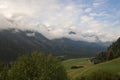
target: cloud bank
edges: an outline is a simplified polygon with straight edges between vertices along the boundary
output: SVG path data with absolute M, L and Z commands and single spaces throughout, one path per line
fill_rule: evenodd
M 116 6 L 113 10 L 109 8 L 109 5 L 112 6 L 110 0 L 95 0 L 91 1 L 89 0 L 77 2 L 79 0 L 74 1 L 70 0 L 0 0 L 0 29 L 14 28 L 24 30 L 31 30 L 36 31 L 41 33 L 48 38 L 51 39 L 66 37 L 75 40 L 82 40 L 92 42 L 94 42 L 98 40 L 105 42 L 106 41 L 112 41 L 117 39 L 120 35 L 120 19 L 119 21 L 120 15 L 119 17 L 120 10 L 117 9 L 120 9 Z M 70 32 L 74 32 L 76 34 L 69 34 Z M 106 3 L 106 7 L 105 5 Z

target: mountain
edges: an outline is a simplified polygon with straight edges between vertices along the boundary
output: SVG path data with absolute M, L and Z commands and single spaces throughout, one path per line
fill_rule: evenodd
M 95 63 L 98 63 L 110 60 L 112 60 L 112 59 L 120 57 L 120 37 L 117 41 L 112 43 L 113 44 L 109 46 L 106 51 L 100 53 L 94 58 L 91 60 Z
M 105 43 L 93 43 L 82 41 L 76 41 L 66 38 L 57 39 L 51 40 L 48 39 L 41 34 L 37 32 L 30 31 L 28 30 L 24 31 L 17 29 L 7 29 L 5 30 L 1 30 L 0 33 L 0 60 L 7 61 L 11 61 L 15 60 L 18 56 L 25 54 L 28 54 L 34 51 L 38 51 L 43 52 L 47 54 L 50 54 L 58 56 L 63 56 L 67 58 L 84 57 L 92 56 L 99 52 L 104 51 L 106 49 L 106 45 L 102 45 Z
M 51 41 L 57 45 L 54 45 L 58 48 L 57 51 L 57 52 L 61 52 L 62 50 L 64 56 L 65 55 L 69 56 L 69 59 L 71 56 L 71 58 L 75 57 L 73 58 L 80 57 L 87 57 L 94 56 L 97 52 L 102 51 L 104 51 L 106 48 L 106 46 L 105 46 L 100 43 L 94 43 L 82 41 L 74 41 L 70 39 L 66 38 L 62 38 L 60 39 L 56 39 Z

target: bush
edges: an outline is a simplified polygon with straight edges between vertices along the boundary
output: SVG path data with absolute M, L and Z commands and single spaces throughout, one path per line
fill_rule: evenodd
M 76 66 L 72 66 L 71 69 L 75 69 L 84 68 L 84 66 L 78 65 L 74 65 Z
M 28 55 L 20 57 L 12 67 L 9 71 L 9 76 L 10 80 L 67 80 L 67 76 L 65 71 L 63 67 L 58 59 L 50 55 L 48 56 L 43 55 L 43 54 L 38 53 L 34 53 L 30 56 L 28 56 Z

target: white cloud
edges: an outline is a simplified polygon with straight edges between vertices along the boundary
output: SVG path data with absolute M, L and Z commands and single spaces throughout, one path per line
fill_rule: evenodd
M 93 7 L 100 7 L 100 6 L 105 4 L 108 0 L 94 0 Z
M 107 16 L 109 15 L 104 12 L 100 12 L 102 13 L 89 13 L 90 16 L 97 17 L 95 16 L 99 17 L 103 16 Z
M 92 19 L 93 21 L 93 17 L 91 17 L 84 15 L 86 16 L 82 16 L 81 19 L 81 23 L 86 23 L 91 21 Z
M 90 8 L 88 8 L 84 10 L 86 11 L 84 12 L 88 13 L 92 11 L 92 9 Z
M 94 36 L 90 36 L 93 35 L 93 34 L 99 37 L 103 41 L 109 41 L 111 37 L 112 39 L 110 40 L 113 40 L 120 35 L 119 31 L 116 31 L 120 29 L 118 28 L 117 30 L 112 28 L 113 29 L 107 27 L 113 26 L 112 27 L 116 25 L 117 26 L 119 27 L 119 21 L 117 21 L 113 23 L 101 21 L 97 20 L 96 17 L 104 17 L 108 15 L 107 13 L 103 12 L 99 13 L 94 11 L 94 8 L 86 6 L 82 4 L 76 5 L 78 4 L 72 4 L 71 2 L 67 4 L 64 4 L 58 0 L 0 0 L 0 29 L 11 28 L 18 28 L 24 30 L 28 29 L 30 30 L 37 31 L 41 33 L 50 39 L 65 37 L 72 38 L 70 39 L 77 40 L 94 41 L 96 41 L 96 37 Z M 100 0 L 95 0 L 93 4 L 95 6 L 101 5 L 105 3 Z M 72 31 L 76 32 L 76 34 L 74 35 L 69 35 L 69 32 Z M 84 35 L 88 35 L 89 36 L 84 36 Z M 82 7 L 80 6 L 84 6 L 84 8 Z M 106 29 L 108 28 L 108 30 Z
M 14 26 L 9 22 L 8 21 L 1 13 L 0 15 L 0 29 L 4 29 L 9 28 L 12 26 Z

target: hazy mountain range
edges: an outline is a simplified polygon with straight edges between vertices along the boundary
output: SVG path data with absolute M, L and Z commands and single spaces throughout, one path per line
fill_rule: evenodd
M 14 60 L 20 55 L 24 54 L 28 54 L 34 51 L 38 51 L 43 52 L 46 54 L 52 54 L 58 56 L 65 56 L 66 58 L 83 57 L 87 57 L 92 56 L 100 52 L 105 50 L 111 43 L 112 42 L 107 42 L 103 43 L 98 41 L 93 43 L 94 42 L 79 41 L 75 41 L 67 38 L 63 38 L 51 40 L 48 39 L 41 34 L 37 32 L 30 31 L 28 30 L 24 31 L 17 29 L 7 29 L 5 30 L 1 30 L 0 33 L 0 59 L 2 60 L 9 61 Z M 74 33 L 72 32 L 71 32 L 72 34 Z

